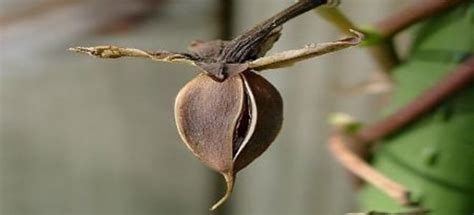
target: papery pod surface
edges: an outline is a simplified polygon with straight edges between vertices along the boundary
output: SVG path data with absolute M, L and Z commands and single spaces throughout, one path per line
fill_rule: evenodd
M 175 115 L 179 133 L 189 149 L 206 165 L 219 172 L 225 177 L 227 184 L 227 191 L 223 198 L 213 206 L 213 209 L 225 201 L 232 192 L 235 174 L 249 164 L 264 152 L 274 140 L 280 130 L 283 118 L 283 108 L 282 99 L 278 91 L 265 79 L 251 71 L 246 71 L 240 74 L 233 76 L 223 82 L 218 82 L 205 75 L 200 75 L 188 83 L 178 94 L 175 106 Z

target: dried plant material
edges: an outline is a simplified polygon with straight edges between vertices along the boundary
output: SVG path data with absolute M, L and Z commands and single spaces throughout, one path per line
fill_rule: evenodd
M 192 57 L 185 54 L 169 52 L 167 51 L 160 51 L 152 52 L 144 51 L 139 49 L 131 48 L 125 48 L 114 46 L 98 46 L 94 47 L 78 47 L 68 49 L 74 52 L 88 54 L 88 55 L 100 58 L 109 58 L 132 57 L 136 57 L 147 58 L 151 59 L 155 61 L 172 62 L 178 62 L 193 63 Z
M 181 53 L 165 51 L 157 51 L 153 52 L 132 48 L 126 48 L 108 45 L 92 47 L 78 47 L 68 49 L 74 52 L 88 54 L 88 55 L 100 58 L 111 58 L 130 57 L 147 58 L 155 61 L 173 63 L 183 63 L 198 67 L 201 71 L 209 75 L 218 81 L 222 81 L 229 77 L 244 71 L 248 68 L 247 64 L 224 64 L 212 60 L 222 47 L 220 42 L 215 41 L 205 43 L 200 47 L 195 43 L 197 42 L 192 43 L 190 47 L 196 53 Z
M 228 45 L 229 41 L 218 40 L 208 41 L 207 41 L 196 40 L 191 42 L 188 46 L 188 50 L 195 55 L 202 59 L 211 59 L 216 57 L 214 56 L 218 56 L 222 49 L 227 45 Z
M 192 65 L 196 66 L 193 56 L 187 54 L 179 53 L 164 51 L 159 51 L 151 52 L 138 49 L 134 48 L 126 48 L 108 45 L 103 46 L 87 47 L 80 47 L 70 48 L 69 50 L 74 52 L 87 54 L 94 57 L 116 59 L 114 58 L 128 57 L 147 58 L 156 61 L 174 63 L 183 63 Z
M 357 45 L 361 42 L 364 37 L 363 34 L 356 31 L 350 31 L 356 35 L 355 37 L 351 37 L 336 41 L 332 42 L 315 44 L 311 44 L 301 49 L 291 50 L 279 53 L 269 56 L 260 58 L 249 63 L 249 68 L 259 71 L 259 70 L 263 70 L 280 68 L 292 66 L 294 63 L 325 54 L 347 48 L 353 46 Z
M 175 114 L 176 122 L 180 136 L 192 153 L 207 166 L 223 175 L 226 181 L 227 189 L 224 196 L 210 209 L 214 210 L 228 199 L 233 190 L 236 173 L 246 167 L 264 152 L 276 138 L 281 128 L 283 117 L 283 102 L 280 94 L 272 84 L 256 73 L 256 70 L 261 70 L 286 66 L 299 61 L 352 46 L 357 45 L 362 38 L 362 34 L 354 32 L 357 36 L 330 43 L 311 45 L 303 49 L 285 52 L 268 57 L 263 57 L 266 53 L 280 37 L 283 23 L 301 14 L 325 3 L 335 1 L 319 0 L 300 0 L 281 12 L 270 18 L 234 39 L 230 41 L 215 40 L 207 42 L 195 41 L 188 46 L 190 53 L 182 53 L 163 51 L 151 52 L 138 49 L 112 46 L 81 47 L 71 48 L 71 51 L 82 53 L 101 58 L 140 57 L 162 62 L 175 63 L 185 63 L 198 67 L 202 73 L 185 85 L 178 94 L 175 105 Z
M 259 58 L 265 56 L 265 55 L 273 46 L 279 39 L 281 35 L 281 32 L 283 28 L 280 26 L 278 27 L 272 31 L 270 33 L 264 41 L 259 48 L 257 52 L 257 57 Z
M 222 82 L 217 82 L 204 75 L 200 75 L 188 83 L 179 93 L 176 99 L 175 110 L 176 123 L 181 137 L 191 151 L 205 164 L 225 177 L 227 185 L 227 190 L 225 194 L 211 209 L 215 209 L 229 197 L 232 191 L 236 173 L 245 167 L 264 152 L 270 145 L 276 137 L 281 127 L 283 116 L 283 103 L 279 92 L 266 80 L 251 71 L 247 71 Z

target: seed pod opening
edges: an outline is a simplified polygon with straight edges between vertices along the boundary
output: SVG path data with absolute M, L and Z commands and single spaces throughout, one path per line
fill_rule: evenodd
M 176 123 L 181 137 L 187 146 L 198 159 L 211 168 L 219 172 L 226 178 L 227 190 L 225 194 L 211 209 L 215 209 L 229 197 L 232 191 L 236 173 L 245 167 L 264 152 L 276 137 L 281 127 L 282 121 L 282 99 L 277 90 L 265 79 L 251 71 L 247 71 L 231 77 L 223 82 L 218 82 L 206 75 L 200 75 L 185 85 L 176 98 L 175 111 Z
M 263 153 L 271 144 L 275 139 L 280 131 L 283 120 L 283 102 L 280 94 L 276 88 L 269 82 L 258 74 L 249 71 L 241 74 L 245 85 L 245 91 L 248 96 L 252 110 L 251 113 L 251 124 L 247 133 L 247 141 L 243 142 L 238 151 L 233 158 L 234 164 L 233 168 L 235 172 L 237 172 L 244 168 Z

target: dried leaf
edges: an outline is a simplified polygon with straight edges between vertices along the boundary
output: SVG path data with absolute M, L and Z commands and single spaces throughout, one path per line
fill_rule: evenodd
M 336 51 L 353 46 L 358 45 L 362 40 L 364 36 L 360 33 L 355 31 L 351 31 L 357 36 L 347 38 L 340 40 L 326 43 L 310 44 L 305 47 L 301 49 L 291 50 L 279 53 L 269 56 L 260 58 L 249 63 L 249 69 L 251 69 L 259 71 L 263 70 L 281 68 L 291 66 L 295 63 L 314 57 Z
M 124 48 L 115 46 L 105 45 L 107 46 L 85 47 L 78 47 L 68 49 L 74 52 L 88 54 L 88 55 L 100 58 L 110 58 L 131 57 L 135 57 L 148 58 L 154 60 L 154 61 L 184 63 L 194 65 L 195 61 L 191 55 L 179 53 L 165 51 L 161 51 L 151 52 L 133 48 Z

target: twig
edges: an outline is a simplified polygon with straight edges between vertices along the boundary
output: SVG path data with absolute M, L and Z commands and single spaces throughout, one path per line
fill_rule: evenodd
M 342 135 L 338 132 L 332 135 L 329 140 L 329 147 L 331 151 L 340 162 L 348 169 L 353 173 L 381 190 L 401 204 L 403 205 L 407 205 L 410 203 L 409 196 L 409 191 L 402 185 L 390 179 L 379 172 L 366 163 L 366 162 L 350 150 L 342 140 Z
M 354 135 L 350 135 L 348 143 L 365 144 L 372 144 L 376 141 L 388 135 L 392 134 L 415 120 L 419 117 L 435 108 L 442 102 L 463 88 L 470 85 L 474 82 L 474 55 L 462 63 L 457 69 L 436 85 L 417 98 L 412 102 L 393 114 L 377 123 L 362 130 Z M 408 190 L 401 185 L 392 181 L 371 167 L 358 156 L 347 148 L 342 139 L 344 135 L 342 132 L 337 132 L 329 139 L 329 145 L 334 156 L 350 171 L 380 189 L 401 204 L 406 204 L 410 203 Z

